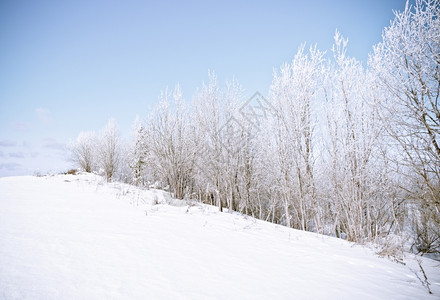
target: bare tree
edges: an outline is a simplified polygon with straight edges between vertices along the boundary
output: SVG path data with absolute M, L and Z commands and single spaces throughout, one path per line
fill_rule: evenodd
M 314 117 L 312 113 L 320 83 L 323 58 L 323 52 L 311 47 L 307 54 L 302 45 L 295 56 L 291 64 L 285 64 L 280 69 L 280 73 L 275 73 L 271 89 L 271 96 L 276 112 L 275 120 L 273 124 L 276 159 L 275 168 L 278 168 L 279 193 L 283 201 L 285 213 L 285 225 L 292 226 L 305 230 L 320 227 L 317 215 L 316 191 L 313 172 L 314 160 L 313 148 L 314 144 L 313 137 Z
M 148 147 L 147 132 L 145 126 L 136 118 L 133 128 L 133 134 L 128 156 L 129 156 L 128 161 L 129 167 L 131 171 L 131 182 L 136 185 L 145 185 L 146 181 L 146 174 L 148 154 Z
M 333 216 L 333 230 L 336 236 L 346 235 L 349 240 L 360 242 L 367 240 L 372 240 L 377 236 L 390 231 L 385 225 L 390 221 L 388 217 L 389 206 L 394 203 L 392 199 L 388 200 L 387 169 L 383 167 L 381 154 L 383 149 L 383 126 L 381 120 L 378 116 L 373 85 L 368 72 L 364 69 L 359 61 L 346 55 L 347 41 L 336 31 L 333 50 L 334 56 L 334 63 L 328 63 L 326 72 L 327 76 L 325 87 L 325 108 L 327 113 L 325 159 L 323 166 L 329 182 L 328 189 L 330 212 Z
M 219 86 L 216 75 L 213 72 L 208 74 L 210 81 L 206 84 L 204 83 L 194 98 L 195 114 L 195 118 L 198 125 L 197 135 L 199 142 L 199 146 L 197 150 L 197 177 L 199 193 L 202 197 L 214 202 L 221 210 L 229 198 L 225 178 L 225 164 L 226 160 L 225 153 L 225 137 L 224 133 L 228 131 L 228 123 L 230 115 L 226 99 Z
M 185 109 L 185 104 L 182 97 L 182 93 L 179 86 L 176 86 L 172 95 L 166 90 L 161 94 L 161 105 L 147 125 L 147 136 L 150 152 L 150 163 L 155 172 L 166 185 L 168 185 L 176 198 L 181 199 L 192 193 L 193 185 L 193 174 L 195 154 L 194 138 L 192 138 Z M 174 101 L 174 111 L 170 107 L 170 98 L 172 97 Z
M 71 142 L 69 145 L 69 149 L 71 154 L 71 159 L 77 167 L 81 168 L 84 172 L 90 172 L 94 171 L 97 165 L 97 154 L 96 150 L 97 140 L 96 134 L 93 132 L 81 132 L 78 136 L 76 140 Z
M 382 107 L 382 117 L 390 122 L 387 128 L 388 134 L 396 141 L 394 159 L 397 172 L 405 177 L 404 184 L 400 186 L 406 193 L 406 197 L 412 206 L 412 214 L 415 224 L 416 245 L 420 252 L 439 251 L 440 247 L 440 193 L 440 110 L 439 105 L 440 79 L 440 0 L 416 0 L 414 8 L 407 3 L 404 12 L 395 12 L 395 17 L 390 26 L 383 31 L 383 41 L 374 47 L 374 52 L 370 60 L 370 65 L 375 72 L 378 79 L 378 84 L 383 86 L 389 97 Z
M 98 151 L 99 165 L 102 169 L 105 175 L 107 180 L 110 181 L 116 174 L 118 170 L 121 158 L 120 148 L 121 146 L 120 142 L 119 131 L 115 120 L 111 119 L 107 124 L 100 134 L 100 138 Z

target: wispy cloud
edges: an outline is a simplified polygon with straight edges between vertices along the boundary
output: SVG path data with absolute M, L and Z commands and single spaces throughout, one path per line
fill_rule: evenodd
M 50 111 L 46 109 L 42 108 L 37 108 L 35 111 L 39 120 L 45 124 L 49 124 L 51 121 L 50 115 Z
M 56 139 L 52 138 L 47 138 L 43 140 L 43 147 L 46 148 L 51 149 L 64 151 L 66 149 L 66 145 L 63 143 L 57 141 Z
M 0 142 L 0 146 L 3 147 L 13 147 L 17 146 L 17 143 L 15 141 L 7 140 L 1 140 Z
M 25 131 L 29 130 L 30 127 L 28 123 L 22 122 L 14 122 L 16 123 L 12 123 L 12 129 L 16 131 Z
M 0 153 L 0 157 L 4 157 L 4 154 L 1 150 Z
M 21 164 L 15 163 L 0 163 L 0 170 L 3 169 L 7 170 L 8 171 L 14 171 L 21 167 Z
M 9 157 L 16 158 L 24 158 L 25 156 L 26 155 L 22 152 L 11 152 L 10 154 L 9 152 Z
M 27 141 L 23 141 L 20 145 L 21 147 L 26 148 L 31 148 L 31 143 L 30 143 Z

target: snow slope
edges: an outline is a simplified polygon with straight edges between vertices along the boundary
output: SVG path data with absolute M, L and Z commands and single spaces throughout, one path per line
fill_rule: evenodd
M 294 230 L 234 214 L 220 213 L 213 207 L 199 205 L 189 206 L 168 197 L 166 193 L 156 190 L 142 191 L 122 184 L 107 184 L 99 177 L 88 174 L 79 176 L 25 177 L 0 178 L 0 299 L 358 299 L 440 299 L 440 271 L 439 262 L 423 258 L 423 266 L 429 278 L 433 295 L 428 295 L 419 266 L 413 258 L 407 257 L 405 266 L 377 256 L 372 250 L 337 239 Z

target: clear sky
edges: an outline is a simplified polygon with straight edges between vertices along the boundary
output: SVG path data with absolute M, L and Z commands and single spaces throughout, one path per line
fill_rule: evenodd
M 64 171 L 71 167 L 64 149 L 67 142 L 77 136 L 80 131 L 101 129 L 110 118 L 115 118 L 123 135 L 127 135 L 137 114 L 143 119 L 157 103 L 160 90 L 180 83 L 186 99 L 190 100 L 197 87 L 207 80 L 208 69 L 215 71 L 221 83 L 236 77 L 250 96 L 257 90 L 266 96 L 270 85 L 273 69 L 291 60 L 301 44 L 316 45 L 322 50 L 330 50 L 335 29 L 349 38 L 348 53 L 365 63 L 373 45 L 380 41 L 383 28 L 388 25 L 393 16 L 392 10 L 404 10 L 405 0 L 365 0 L 225 1 L 92 1 L 75 1 L 1 0 L 0 5 L 0 176 L 32 174 L 36 171 Z

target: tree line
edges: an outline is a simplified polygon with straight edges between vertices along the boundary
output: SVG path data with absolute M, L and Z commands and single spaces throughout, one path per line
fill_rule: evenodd
M 178 199 L 192 199 L 218 206 L 220 210 L 237 211 L 264 220 L 294 228 L 331 235 L 360 243 L 375 242 L 389 248 L 407 243 L 413 252 L 440 253 L 440 112 L 438 103 L 440 87 L 440 2 L 436 0 L 416 0 L 414 7 L 407 4 L 404 11 L 395 13 L 395 18 L 383 32 L 382 41 L 374 47 L 366 66 L 346 53 L 348 40 L 336 31 L 333 48 L 328 54 L 314 47 L 301 46 L 291 62 L 284 64 L 275 72 L 267 99 L 259 94 L 249 100 L 245 98 L 244 91 L 237 79 L 220 86 L 215 73 L 209 73 L 209 81 L 203 84 L 188 103 L 184 101 L 180 87 L 162 92 L 159 106 L 143 121 L 136 120 L 130 143 L 122 143 L 115 121 L 111 121 L 101 133 L 82 132 L 70 146 L 72 157 L 78 167 L 87 172 L 100 172 L 109 180 L 120 180 L 144 187 L 154 186 L 169 190 Z

